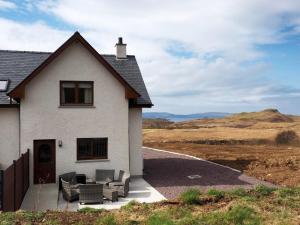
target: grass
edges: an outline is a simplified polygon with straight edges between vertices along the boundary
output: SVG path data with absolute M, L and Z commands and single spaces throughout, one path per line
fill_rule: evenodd
M 0 213 L 0 225 L 24 224 L 29 225 L 58 225 L 62 224 L 67 225 L 137 225 L 235 225 L 277 225 L 282 224 L 289 225 L 295 225 L 300 224 L 299 212 L 300 206 L 300 187 L 271 189 L 264 186 L 259 186 L 252 190 L 237 189 L 224 192 L 213 189 L 209 190 L 208 193 L 202 194 L 194 189 L 188 190 L 181 195 L 179 199 L 149 204 L 132 202 L 118 210 L 113 210 L 109 211 L 103 210 L 96 210 L 89 208 L 82 209 L 78 212 L 57 211 L 33 212 L 19 211 L 15 213 Z M 205 201 L 213 198 L 219 198 L 219 201 Z
M 226 192 L 215 189 L 210 189 L 209 191 L 208 189 L 207 195 L 211 196 L 217 199 L 219 199 L 224 198 L 225 194 L 225 193 Z
M 182 193 L 180 199 L 181 197 L 182 202 L 186 204 L 195 204 L 199 203 L 199 197 L 201 194 L 201 192 L 197 189 L 190 189 Z
M 272 194 L 276 189 L 277 188 L 268 187 L 264 185 L 259 185 L 255 187 L 255 192 L 260 196 L 268 196 Z

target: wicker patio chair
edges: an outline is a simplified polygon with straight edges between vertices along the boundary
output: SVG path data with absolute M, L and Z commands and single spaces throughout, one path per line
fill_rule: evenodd
M 103 204 L 103 184 L 82 184 L 84 185 L 79 185 L 79 203 L 82 204 L 98 203 Z
M 104 185 L 108 183 L 113 181 L 114 179 L 115 170 L 103 170 L 97 169 L 96 172 L 96 177 L 95 175 L 96 181 L 96 183 L 99 184 L 104 184 Z
M 66 182 L 68 182 L 73 185 L 77 184 L 76 179 L 76 172 L 70 172 L 68 173 L 67 173 L 59 175 L 59 190 L 63 189 L 62 188 L 62 186 L 61 179 L 62 179 Z
M 118 191 L 118 195 L 122 197 L 127 197 L 128 195 L 129 190 L 130 174 L 128 173 L 124 173 L 121 181 L 113 182 L 109 183 L 109 188 L 113 189 L 114 190 Z
M 63 198 L 67 201 L 69 202 L 76 201 L 79 199 L 79 194 L 78 185 L 73 185 L 69 182 L 65 181 L 66 180 L 61 179 L 62 189 Z

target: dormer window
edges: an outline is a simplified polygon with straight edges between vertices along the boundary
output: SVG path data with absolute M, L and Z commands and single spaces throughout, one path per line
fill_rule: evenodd
M 60 84 L 60 102 L 61 106 L 92 106 L 93 104 L 93 82 L 91 81 L 61 81 Z
M 9 80 L 0 80 L 0 92 L 6 92 L 7 91 L 8 87 Z

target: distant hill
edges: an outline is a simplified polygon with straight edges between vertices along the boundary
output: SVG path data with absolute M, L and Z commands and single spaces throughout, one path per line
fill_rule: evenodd
M 270 128 L 276 126 L 277 128 L 281 124 L 292 123 L 296 121 L 300 121 L 300 117 L 298 116 L 286 115 L 281 113 L 276 109 L 267 109 L 262 111 L 256 112 L 245 112 L 233 114 L 225 113 L 205 113 L 185 115 L 178 115 L 167 113 L 145 113 L 144 117 L 145 116 L 152 119 L 143 119 L 144 128 L 176 128 L 180 129 L 184 128 L 188 129 L 191 128 L 195 129 L 200 128 L 225 127 L 242 128 L 250 127 L 254 127 L 259 128 L 263 124 L 269 123 Z M 196 116 L 196 119 L 192 118 Z
M 179 114 L 175 114 L 164 112 L 147 112 L 143 113 L 143 118 L 146 119 L 166 119 L 171 121 L 176 122 L 191 120 L 197 119 L 212 118 L 222 118 L 226 116 L 230 115 L 230 113 L 216 112 L 197 113 L 195 114 L 183 114 L 185 115 Z

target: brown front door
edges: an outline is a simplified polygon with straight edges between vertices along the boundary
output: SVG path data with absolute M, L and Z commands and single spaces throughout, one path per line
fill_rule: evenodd
M 34 140 L 34 182 L 35 184 L 46 183 L 55 183 L 56 179 L 55 170 L 56 170 L 55 165 L 55 140 Z

